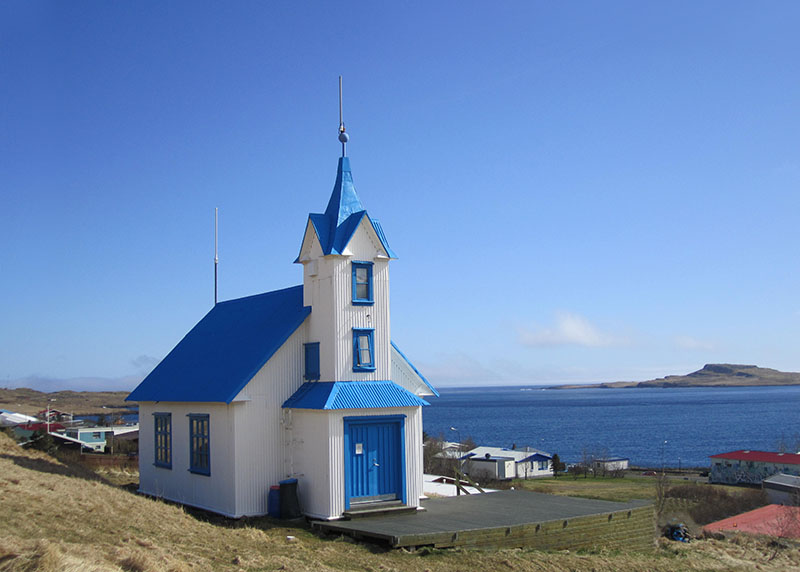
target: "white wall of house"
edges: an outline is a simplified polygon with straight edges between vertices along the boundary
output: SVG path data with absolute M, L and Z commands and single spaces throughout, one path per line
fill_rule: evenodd
M 150 495 L 209 510 L 228 516 L 236 516 L 235 487 L 230 486 L 235 474 L 233 409 L 237 406 L 217 403 L 197 403 L 139 402 L 140 436 L 139 466 L 140 470 L 140 491 Z M 210 461 L 210 476 L 190 472 L 189 414 L 209 414 Z M 152 414 L 156 413 L 171 413 L 172 431 L 172 469 L 154 466 L 154 419 Z
M 710 481 L 714 483 L 731 484 L 742 483 L 759 484 L 765 479 L 777 473 L 783 473 L 791 475 L 800 475 L 800 465 L 755 461 L 742 461 L 733 459 L 713 458 L 711 464 Z
M 303 345 L 307 323 L 300 326 L 242 390 L 230 405 L 215 403 L 140 403 L 140 490 L 145 493 L 235 517 L 265 514 L 269 487 L 288 476 L 287 448 L 284 443 L 280 406 L 301 386 L 304 365 Z M 211 476 L 189 473 L 189 413 L 209 413 Z M 154 466 L 154 412 L 172 413 L 172 470 Z
M 293 454 L 292 475 L 298 479 L 298 492 L 301 508 L 306 515 L 323 519 L 339 518 L 345 509 L 344 442 L 344 417 L 365 416 L 405 415 L 405 458 L 406 499 L 408 506 L 419 507 L 423 492 L 422 447 L 422 407 L 406 407 L 401 408 L 333 410 L 315 410 L 295 409 L 286 414 L 292 419 L 289 428 Z
M 620 458 L 621 459 L 598 459 L 593 462 L 595 471 L 612 471 L 625 470 L 629 468 L 629 460 Z
M 529 460 L 527 461 L 521 461 L 516 463 L 516 477 L 523 479 L 540 477 L 545 476 L 552 476 L 552 469 L 550 461 L 545 461 L 541 462 L 537 460 Z
M 474 479 L 488 479 L 501 480 L 514 478 L 516 475 L 516 462 L 512 459 L 502 459 L 494 458 L 488 459 L 475 457 L 464 462 L 464 471 Z
M 389 293 L 389 261 L 371 224 L 365 215 L 349 243 L 345 255 L 333 255 L 323 256 L 319 241 L 309 220 L 300 259 L 304 267 L 304 304 L 312 307 L 308 342 L 320 341 L 321 381 L 344 381 L 389 380 L 391 375 Z M 353 328 L 374 328 L 374 342 L 375 372 L 353 372 Z M 352 305 L 352 261 L 373 262 L 373 305 L 366 306 Z
M 236 508 L 237 516 L 264 515 L 268 509 L 266 504 L 269 488 L 289 476 L 291 445 L 285 442 L 281 405 L 303 384 L 304 364 L 304 344 L 310 315 L 234 399 L 235 423 L 234 421 Z

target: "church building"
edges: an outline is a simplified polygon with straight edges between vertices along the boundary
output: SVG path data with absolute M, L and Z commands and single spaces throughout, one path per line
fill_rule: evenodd
M 297 478 L 300 510 L 310 518 L 335 519 L 353 508 L 392 500 L 418 509 L 423 492 L 422 441 L 422 407 L 428 404 L 423 398 L 438 393 L 390 339 L 389 264 L 396 258 L 378 221 L 369 216 L 357 195 L 345 147 L 348 137 L 341 122 L 338 136 L 342 144 L 334 188 L 324 213 L 309 215 L 296 261 L 303 269 L 303 285 L 217 303 L 126 399 L 139 403 L 140 435 L 140 492 L 234 517 L 266 514 L 269 487 L 287 478 Z

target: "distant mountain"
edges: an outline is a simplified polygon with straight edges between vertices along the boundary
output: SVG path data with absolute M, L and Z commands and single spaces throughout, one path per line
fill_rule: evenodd
M 672 375 L 652 380 L 640 382 L 617 382 L 588 385 L 565 385 L 552 387 L 560 389 L 581 388 L 634 388 L 661 387 L 665 388 L 676 387 L 724 387 L 747 386 L 773 386 L 800 385 L 800 373 L 794 372 L 783 372 L 773 369 L 760 367 L 753 365 L 727 364 L 707 364 L 700 370 L 684 375 Z

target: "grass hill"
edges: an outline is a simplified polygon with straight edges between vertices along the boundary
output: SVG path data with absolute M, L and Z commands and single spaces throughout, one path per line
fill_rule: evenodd
M 800 385 L 800 373 L 792 372 L 783 372 L 773 369 L 760 367 L 753 365 L 725 364 L 706 364 L 702 369 L 685 375 L 673 375 L 642 382 L 616 382 L 587 385 L 564 385 L 553 387 L 558 389 L 581 388 L 601 388 L 694 387 L 778 386 L 793 385 Z
M 672 572 L 676 570 L 800 570 L 800 552 L 796 546 L 743 537 L 735 541 L 705 540 L 687 545 L 663 541 L 648 554 L 627 554 L 602 551 L 587 553 L 548 553 L 525 550 L 476 551 L 458 550 L 421 550 L 413 553 L 339 539 L 318 538 L 302 524 L 291 526 L 267 518 L 230 520 L 189 511 L 178 506 L 139 496 L 128 489 L 116 487 L 89 470 L 35 451 L 23 450 L 0 431 L 0 572 L 125 572 L 242 571 L 281 570 L 325 572 L 357 570 L 367 572 L 417 571 L 498 570 L 555 572 L 601 570 Z
M 77 415 L 108 414 L 127 412 L 129 404 L 124 401 L 129 392 L 125 391 L 59 391 L 47 393 L 28 388 L 8 389 L 0 388 L 0 408 L 30 415 L 34 414 L 49 407 Z

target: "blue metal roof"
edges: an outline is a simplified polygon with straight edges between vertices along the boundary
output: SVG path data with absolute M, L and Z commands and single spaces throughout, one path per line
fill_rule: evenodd
M 392 340 L 391 345 L 406 362 L 426 385 L 432 392 L 436 397 L 440 397 L 439 393 L 429 382 L 423 375 L 413 364 L 407 357 Z
M 222 402 L 230 403 L 242 389 L 311 313 L 311 307 L 303 307 L 303 286 L 294 287 L 219 303 L 197 324 L 139 385 L 125 400 L 130 401 Z
M 367 218 L 375 231 L 384 249 L 390 258 L 397 258 L 389 246 L 384 232 L 379 222 L 370 218 L 360 201 L 354 187 L 350 165 L 348 157 L 341 157 L 338 164 L 336 182 L 324 214 L 310 214 L 309 219 L 319 240 L 324 255 L 335 254 L 341 254 L 346 248 L 363 217 Z
M 405 389 L 390 381 L 347 381 L 343 382 L 306 382 L 283 404 L 283 408 L 326 410 L 401 407 L 424 406 L 429 404 L 424 400 L 414 395 Z

